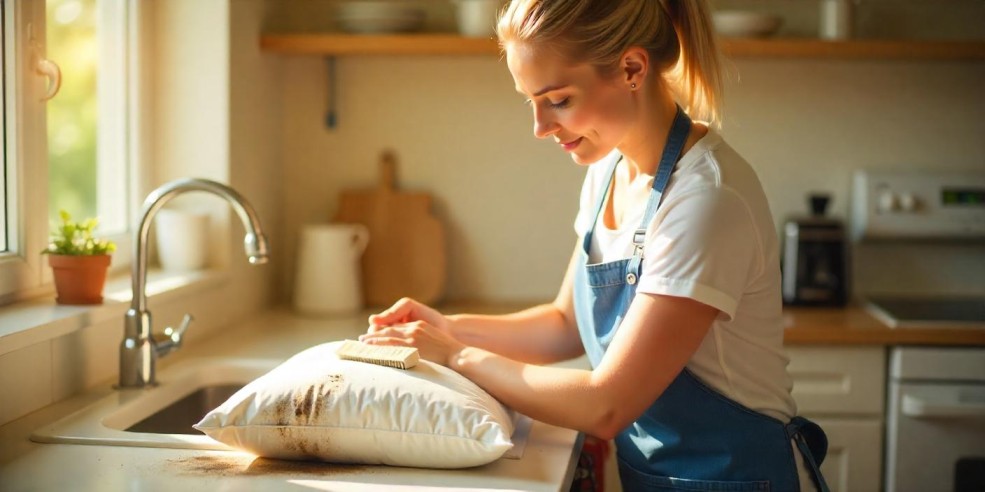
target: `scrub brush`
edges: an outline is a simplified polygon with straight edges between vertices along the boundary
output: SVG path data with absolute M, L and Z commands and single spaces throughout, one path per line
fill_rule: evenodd
M 337 350 L 336 355 L 341 359 L 357 361 L 402 369 L 409 369 L 415 366 L 419 361 L 418 349 L 413 347 L 373 345 L 351 340 L 345 340 Z

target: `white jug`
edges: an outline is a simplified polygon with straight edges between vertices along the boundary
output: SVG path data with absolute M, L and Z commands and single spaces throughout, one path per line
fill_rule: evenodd
M 303 227 L 299 240 L 294 293 L 294 307 L 299 312 L 312 315 L 349 314 L 359 311 L 363 305 L 360 259 L 369 241 L 369 231 L 365 226 L 358 224 L 316 224 Z

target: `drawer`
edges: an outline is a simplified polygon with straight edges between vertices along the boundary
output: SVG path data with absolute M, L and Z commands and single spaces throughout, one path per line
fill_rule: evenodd
M 886 352 L 883 347 L 798 347 L 786 347 L 790 360 L 788 369 L 793 379 L 793 396 L 798 406 L 799 413 L 808 416 L 838 415 L 863 416 L 882 416 L 885 406 Z
M 883 421 L 877 418 L 843 419 L 834 418 L 830 419 L 819 418 L 815 421 L 822 427 L 828 437 L 828 453 L 820 468 L 832 492 L 864 492 L 880 490 L 880 484 L 882 475 Z

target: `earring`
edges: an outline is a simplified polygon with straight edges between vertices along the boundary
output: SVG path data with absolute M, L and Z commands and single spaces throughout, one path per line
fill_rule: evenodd
M 631 89 L 635 90 L 637 88 L 637 84 L 635 83 L 631 83 Z

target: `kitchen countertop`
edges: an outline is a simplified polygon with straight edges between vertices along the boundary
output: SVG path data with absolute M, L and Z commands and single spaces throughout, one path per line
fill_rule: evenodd
M 295 463 L 256 459 L 247 454 L 218 451 L 33 443 L 27 438 L 33 430 L 85 406 L 114 391 L 108 381 L 86 393 L 49 406 L 0 427 L 0 483 L 3 490 L 176 490 L 265 490 L 289 488 L 342 491 L 378 490 L 382 484 L 389 490 L 567 490 L 582 437 L 579 433 L 535 421 L 522 460 L 501 459 L 485 466 L 461 470 L 434 470 L 379 466 L 365 466 Z M 208 339 L 188 345 L 159 363 L 162 381 L 171 366 L 202 357 L 237 357 L 285 359 L 314 344 L 358 336 L 365 328 L 365 314 L 329 319 L 302 318 L 280 309 L 262 314 L 239 327 L 229 327 L 233 334 L 225 337 L 222 331 Z M 844 308 L 784 308 L 785 342 L 789 345 L 985 345 L 985 328 L 889 328 L 857 305 Z M 525 306 L 474 303 L 443 307 L 445 313 L 466 312 L 505 313 Z
M 852 304 L 845 307 L 805 307 L 783 306 L 784 342 L 789 345 L 884 345 L 985 346 L 985 325 L 978 327 L 930 326 L 918 328 L 890 328 L 860 306 Z M 512 312 L 535 304 L 511 305 L 470 303 L 439 308 L 443 313 L 450 314 L 465 312 L 497 314 Z
M 0 427 L 0 490 L 180 490 L 184 491 L 310 489 L 340 491 L 394 490 L 398 491 L 449 490 L 501 490 L 548 491 L 568 490 L 582 437 L 578 432 L 534 421 L 521 459 L 501 459 L 483 466 L 457 470 L 418 469 L 386 466 L 339 465 L 256 459 L 251 455 L 235 452 L 154 448 L 35 443 L 29 440 L 31 431 L 88 405 L 113 392 L 110 381 L 86 393 L 49 406 Z M 308 319 L 295 316 L 285 311 L 270 311 L 254 318 L 225 337 L 221 332 L 197 344 L 190 342 L 181 350 L 159 362 L 159 377 L 164 383 L 169 367 L 195 358 L 218 357 L 275 358 L 281 360 L 315 344 L 357 336 L 365 330 L 365 316 L 328 319 Z M 115 345 L 119 340 L 106 340 Z
M 790 307 L 784 308 L 784 341 L 788 345 L 936 345 L 985 346 L 985 326 L 977 327 L 967 327 L 931 326 L 919 328 L 890 328 L 868 313 L 864 308 L 852 305 L 844 308 L 820 308 Z

